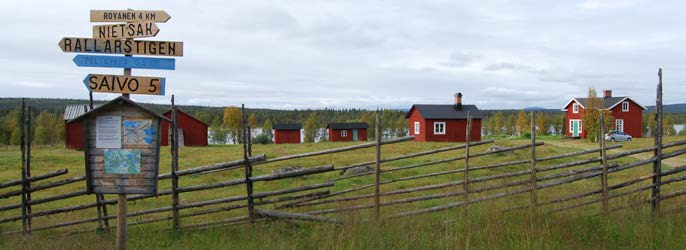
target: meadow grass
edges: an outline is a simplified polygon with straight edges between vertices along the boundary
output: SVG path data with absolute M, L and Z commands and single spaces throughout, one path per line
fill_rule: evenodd
M 237 249 L 377 249 L 382 248 L 405 249 L 431 248 L 446 249 L 462 248 L 569 249 L 587 248 L 598 249 L 653 248 L 686 249 L 686 221 L 682 213 L 650 216 L 649 206 L 637 206 L 605 216 L 595 216 L 601 209 L 595 204 L 560 213 L 545 212 L 562 205 L 543 206 L 538 214 L 527 209 L 503 213 L 504 208 L 528 204 L 529 197 L 527 193 L 501 199 L 470 205 L 466 214 L 463 208 L 455 208 L 435 213 L 384 221 L 379 224 L 369 221 L 373 210 L 362 210 L 331 215 L 349 223 L 342 226 L 323 224 L 276 221 L 201 229 L 170 230 L 171 221 L 133 226 L 129 227 L 129 246 L 133 249 L 167 248 L 180 249 L 203 249 L 214 248 Z M 100 235 L 94 232 L 67 234 L 71 230 L 95 229 L 96 223 L 91 223 L 65 228 L 36 232 L 30 236 L 12 235 L 0 236 L 0 249 L 86 249 L 113 248 L 115 233 Z M 83 175 L 83 152 L 56 147 L 37 147 L 33 149 L 32 171 L 35 175 L 62 168 L 71 170 L 67 177 Z M 269 174 L 274 169 L 293 165 L 309 167 L 331 164 L 339 167 L 373 159 L 375 151 L 371 148 L 255 166 L 255 175 Z M 241 145 L 180 148 L 180 168 L 185 169 L 197 166 L 240 159 L 242 155 Z M 266 153 L 268 158 L 350 145 L 353 143 L 326 143 L 322 144 L 254 145 L 254 154 Z M 335 172 L 255 184 L 255 192 L 261 192 L 324 182 L 340 175 Z M 600 188 L 600 179 L 593 178 L 539 191 L 539 201 Z M 536 148 L 539 156 L 554 155 L 594 147 L 598 145 L 578 140 L 544 140 L 548 145 Z M 18 148 L 0 149 L 0 182 L 15 179 L 21 175 Z M 241 185 L 205 191 L 181 194 L 181 203 L 185 203 L 245 194 L 245 187 Z M 455 144 L 408 142 L 382 146 L 382 158 L 449 146 Z M 180 182 L 181 187 L 243 178 L 243 171 L 234 170 L 210 174 L 182 176 Z M 387 191 L 460 180 L 463 173 L 457 173 L 382 185 L 382 191 Z M 381 181 L 464 167 L 464 161 L 459 161 L 383 174 Z M 383 207 L 381 213 L 385 216 L 462 200 L 461 196 Z M 95 208 L 34 219 L 34 227 L 97 216 Z M 515 152 L 471 159 L 470 167 L 529 158 L 529 149 Z M 383 169 L 464 155 L 463 149 L 382 164 Z M 246 208 L 231 211 L 181 219 L 181 225 L 187 225 L 246 215 Z M 170 195 L 129 203 L 129 212 L 171 205 Z M 610 185 L 651 173 L 651 165 L 645 165 L 634 169 L 610 174 Z M 35 211 L 92 202 L 96 199 L 88 195 L 33 206 Z M 291 209 L 290 211 L 299 212 L 372 203 L 372 198 Z M 373 183 L 373 175 L 335 182 L 332 192 Z M 528 169 L 528 163 L 514 166 L 470 172 L 471 178 Z M 86 185 L 81 182 L 45 191 L 35 192 L 34 199 L 82 189 Z M 460 186 L 393 196 L 383 197 L 381 201 L 461 190 Z M 611 200 L 610 205 L 616 207 L 649 197 L 649 190 L 638 194 Z M 684 206 L 685 199 L 681 197 L 662 202 L 664 211 Z M 625 150 L 652 145 L 652 139 L 646 138 L 623 144 Z M 160 173 L 169 172 L 169 148 L 162 147 Z M 0 224 L 0 233 L 21 229 L 21 222 Z M 510 146 L 526 144 L 528 139 L 495 141 L 497 145 Z M 664 186 L 663 193 L 684 189 L 686 185 L 678 183 Z M 528 178 L 528 175 L 507 180 L 473 184 L 478 187 Z M 0 218 L 19 215 L 20 209 L 0 212 Z M 0 206 L 19 202 L 19 197 L 0 200 Z M 626 163 L 649 155 L 621 158 L 617 162 Z M 562 159 L 538 164 L 544 166 L 565 162 L 571 159 Z M 168 179 L 159 183 L 160 191 L 171 187 Z M 492 144 L 473 147 L 472 152 L 482 152 Z M 373 189 L 366 189 L 348 195 L 370 194 Z M 679 156 L 665 166 L 683 161 L 686 157 Z M 172 213 L 160 213 L 143 218 L 159 218 Z M 497 190 L 470 196 L 475 197 L 503 191 Z M 667 137 L 666 141 L 682 140 L 686 137 Z M 181 214 L 202 209 L 181 210 Z M 111 215 L 117 206 L 108 206 Z M 597 154 L 571 158 L 584 159 Z M 274 209 L 272 204 L 261 209 Z M 7 187 L 0 192 L 15 190 Z M 106 195 L 109 200 L 116 196 Z

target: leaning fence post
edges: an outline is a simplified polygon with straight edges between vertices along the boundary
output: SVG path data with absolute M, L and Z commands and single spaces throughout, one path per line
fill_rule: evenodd
M 21 168 L 22 190 L 22 204 L 22 231 L 25 235 L 27 232 L 27 200 L 26 177 L 26 152 L 27 154 L 26 145 L 26 113 L 25 100 L 23 97 L 22 99 L 20 124 L 21 134 L 21 147 L 20 145 L 21 152 L 21 156 L 22 164 Z
M 599 141 L 602 170 L 601 178 L 602 194 L 602 209 L 605 214 L 609 214 L 608 195 L 608 167 L 606 151 L 605 133 L 604 122 L 604 116 L 601 110 L 600 112 L 599 117 Z
M 172 99 L 171 126 L 171 142 L 170 144 L 171 148 L 172 164 L 171 168 L 172 190 L 172 199 L 173 221 L 173 228 L 178 230 L 179 226 L 179 210 L 178 208 L 179 204 L 178 181 L 178 177 L 177 173 L 178 169 L 178 133 L 177 112 L 177 108 L 174 101 L 174 95 L 172 95 Z
M 241 108 L 242 112 L 242 132 L 243 154 L 245 170 L 245 177 L 246 187 L 248 202 L 248 209 L 250 222 L 253 223 L 255 219 L 254 214 L 254 209 L 253 188 L 253 184 L 251 180 L 252 174 L 252 168 L 249 161 L 248 156 L 247 140 L 246 121 L 246 116 L 245 107 L 243 103 Z
M 535 113 L 533 110 L 531 113 L 531 159 L 530 190 L 531 188 L 530 197 L 530 207 L 535 211 L 537 208 L 537 189 L 536 162 L 537 164 L 536 155 L 536 122 Z M 538 128 L 541 129 L 543 128 Z
M 465 143 L 466 141 L 465 148 L 465 163 L 463 183 L 464 195 L 464 203 L 465 205 L 464 212 L 465 218 L 467 215 L 467 210 L 469 203 L 469 162 L 470 146 L 471 136 L 472 118 L 470 113 L 468 110 L 467 115 L 466 136 Z
M 659 79 L 657 87 L 656 106 L 656 112 L 654 117 L 656 126 L 654 136 L 654 140 L 655 148 L 654 153 L 653 172 L 654 176 L 652 181 L 654 185 L 652 189 L 651 200 L 651 209 L 653 213 L 659 212 L 660 204 L 661 169 L 662 151 L 663 122 L 662 111 L 663 113 L 662 100 L 662 70 L 660 67 L 657 74 Z
M 375 163 L 376 167 L 375 176 L 375 198 L 374 202 L 375 212 L 375 218 L 377 222 L 380 220 L 380 178 L 381 154 L 381 149 L 380 120 L 379 115 L 377 110 L 375 118 L 375 140 L 376 144 L 375 157 Z

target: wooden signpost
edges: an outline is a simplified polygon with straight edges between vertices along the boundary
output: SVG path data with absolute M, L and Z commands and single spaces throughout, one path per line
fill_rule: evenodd
M 100 194 L 118 194 L 117 249 L 126 249 L 127 194 L 156 194 L 159 173 L 160 125 L 162 120 L 170 120 L 129 100 L 129 94 L 165 95 L 166 78 L 160 77 L 131 76 L 131 69 L 152 69 L 175 70 L 175 59 L 136 57 L 131 55 L 172 56 L 183 57 L 183 42 L 133 40 L 134 38 L 153 37 L 160 33 L 156 23 L 164 23 L 171 17 L 164 11 L 114 10 L 90 10 L 90 22 L 112 22 L 116 24 L 97 25 L 92 28 L 93 38 L 83 38 L 67 37 L 60 39 L 59 46 L 63 52 L 76 53 L 122 54 L 126 56 L 76 55 L 73 60 L 78 67 L 100 67 L 123 68 L 123 75 L 88 74 L 83 81 L 89 92 L 121 93 L 121 96 L 74 119 L 84 121 L 85 148 L 84 153 L 88 193 Z
M 97 39 L 110 38 L 120 39 L 125 38 L 135 38 L 152 37 L 156 36 L 159 31 L 159 29 L 155 23 L 149 22 L 142 22 L 140 23 L 112 24 L 110 25 L 99 25 L 93 26 L 93 38 Z
M 80 38 L 70 37 L 64 37 L 58 44 L 63 52 L 80 53 L 116 54 L 142 55 L 163 56 L 172 56 L 179 57 L 183 56 L 183 42 L 165 41 L 133 40 L 107 39 Z
M 159 77 L 128 76 L 118 75 L 88 74 L 83 81 L 84 85 L 92 92 L 116 93 L 131 94 L 165 95 L 165 78 Z
M 76 55 L 73 60 L 76 65 L 80 67 L 97 67 L 120 68 L 152 69 L 167 70 L 175 70 L 175 59 L 167 58 L 136 57 L 109 56 L 93 55 Z

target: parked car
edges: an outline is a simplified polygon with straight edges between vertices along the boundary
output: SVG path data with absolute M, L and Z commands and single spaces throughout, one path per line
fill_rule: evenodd
M 611 130 L 608 134 L 605 135 L 605 140 L 613 141 L 631 141 L 632 139 L 632 137 L 622 131 L 615 130 Z

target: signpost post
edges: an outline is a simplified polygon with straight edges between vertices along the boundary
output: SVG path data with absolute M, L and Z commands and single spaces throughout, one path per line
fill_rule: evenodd
M 175 70 L 175 59 L 143 57 L 133 57 L 133 55 L 166 56 L 183 57 L 183 42 L 138 40 L 133 38 L 153 37 L 160 33 L 156 23 L 165 23 L 171 18 L 165 11 L 155 10 L 127 10 L 90 10 L 90 22 L 109 22 L 115 24 L 94 25 L 92 29 L 93 38 L 63 37 L 58 44 L 63 52 L 74 53 L 116 54 L 125 56 L 77 55 L 73 60 L 78 67 L 98 67 L 123 68 L 123 75 L 88 74 L 82 82 L 90 92 L 121 93 L 121 96 L 76 118 L 84 120 L 84 131 L 86 142 L 84 153 L 86 169 L 87 189 L 89 193 L 102 194 L 118 194 L 117 239 L 117 249 L 126 249 L 127 201 L 127 194 L 157 194 L 157 177 L 159 172 L 160 122 L 167 119 L 129 100 L 129 94 L 165 95 L 166 81 L 165 77 L 131 76 L 131 68 L 148 69 Z

